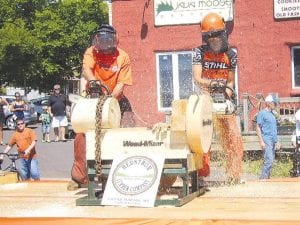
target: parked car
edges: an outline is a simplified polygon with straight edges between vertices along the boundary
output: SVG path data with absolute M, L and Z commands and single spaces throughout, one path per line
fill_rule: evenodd
M 37 122 L 37 114 L 34 110 L 33 104 L 27 102 L 28 108 L 25 112 L 24 110 L 24 121 L 26 125 L 32 124 L 36 124 Z M 5 125 L 8 129 L 13 130 L 14 130 L 16 125 L 15 122 L 15 117 L 13 113 L 13 112 L 10 111 L 9 106 L 7 109 L 7 106 L 4 106 L 5 118 Z M 10 106 L 15 99 L 15 96 L 1 96 L 1 97 L 6 99 Z
M 50 96 L 46 96 L 39 98 L 36 99 L 32 99 L 31 98 L 30 103 L 33 104 L 36 114 L 37 113 L 38 120 L 40 123 L 40 120 L 39 119 L 42 112 L 42 107 L 44 106 L 48 106 L 48 101 Z M 75 134 L 76 135 L 73 129 L 72 128 L 70 121 L 70 118 L 68 117 L 69 124 L 66 128 L 66 133 L 65 138 L 67 139 L 71 139 L 75 138 Z
M 29 102 L 33 105 L 34 109 L 34 110 L 37 114 L 38 122 L 40 117 L 40 116 L 43 110 L 42 111 L 42 106 L 47 106 L 48 104 L 48 102 L 49 96 L 45 96 L 43 97 L 29 100 L 31 101 Z

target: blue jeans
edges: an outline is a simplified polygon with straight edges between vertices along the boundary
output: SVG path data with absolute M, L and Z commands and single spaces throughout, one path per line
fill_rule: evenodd
M 274 159 L 275 159 L 275 142 L 269 139 L 265 139 L 267 140 L 264 140 L 265 145 L 264 154 L 264 161 L 262 170 L 261 174 L 260 179 L 269 179 L 270 177 L 272 167 Z
M 22 180 L 28 180 L 31 178 L 34 180 L 39 180 L 40 178 L 38 163 L 38 160 L 34 158 L 35 159 L 26 159 L 20 158 L 18 161 L 19 165 L 19 169 L 18 170 Z

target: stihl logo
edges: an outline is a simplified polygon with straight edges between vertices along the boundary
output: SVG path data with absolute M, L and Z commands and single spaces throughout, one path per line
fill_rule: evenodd
M 226 69 L 228 68 L 224 62 L 204 62 L 204 68 L 209 69 Z

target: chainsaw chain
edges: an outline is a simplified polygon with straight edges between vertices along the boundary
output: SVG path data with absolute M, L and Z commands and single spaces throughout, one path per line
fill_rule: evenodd
M 102 118 L 102 114 L 103 106 L 108 96 L 104 95 L 100 95 L 96 106 L 96 110 L 95 121 L 96 121 L 95 128 L 95 172 L 98 179 L 99 180 L 101 180 L 102 171 L 101 158 L 101 134 Z

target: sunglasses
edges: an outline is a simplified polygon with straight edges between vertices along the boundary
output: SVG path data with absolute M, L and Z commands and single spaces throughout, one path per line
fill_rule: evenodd
M 23 125 L 25 123 L 23 122 L 21 123 L 17 123 L 17 126 Z

